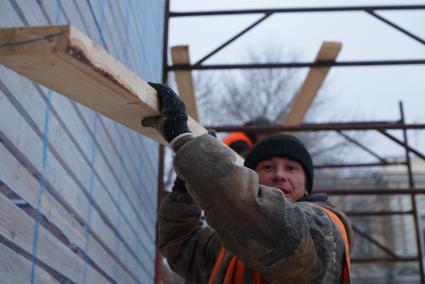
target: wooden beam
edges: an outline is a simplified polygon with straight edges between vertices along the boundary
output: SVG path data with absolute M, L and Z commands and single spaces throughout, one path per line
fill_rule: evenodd
M 32 263 L 27 259 L 4 244 L 0 243 L 0 256 L 1 254 L 0 263 L 0 278 L 2 281 L 2 283 L 31 283 Z M 35 283 L 57 284 L 61 283 L 58 281 L 40 267 L 36 265 L 35 269 L 36 269 L 34 276 Z
M 44 26 L 42 27 L 8 28 L 0 28 L 0 63 L 30 79 L 68 97 L 73 100 L 153 139 L 165 145 L 167 144 L 157 131 L 150 128 L 142 127 L 140 123 L 142 117 L 158 115 L 158 100 L 155 90 L 142 80 L 134 73 L 86 36 L 78 30 L 70 26 Z M 206 133 L 205 129 L 189 117 L 189 127 L 195 135 Z
M 322 85 L 331 67 L 316 67 L 310 69 L 304 82 L 298 93 L 294 99 L 290 110 L 287 116 L 283 119 L 282 124 L 286 126 L 294 126 L 299 125 L 303 122 L 305 115 L 310 107 L 318 91 Z M 341 42 L 323 42 L 321 47 L 316 57 L 315 61 L 335 61 L 342 47 Z
M 63 207 L 54 196 L 47 192 L 42 196 L 40 209 L 44 215 L 48 216 L 50 225 L 57 227 L 66 238 L 77 247 L 86 249 L 86 253 L 90 256 L 94 263 L 105 271 L 109 271 L 116 270 L 116 282 L 133 283 L 131 277 L 123 268 L 92 235 L 89 242 L 87 244 L 85 228 L 75 219 L 72 213 Z M 24 168 L 6 148 L 0 142 L 0 164 L 8 165 L 0 173 L 0 180 L 5 183 L 0 185 L 2 189 L 2 193 L 9 192 L 14 192 L 34 208 L 38 208 L 39 196 L 39 180 L 32 173 L 31 169 Z M 74 201 L 66 196 L 61 197 L 67 200 L 72 208 L 77 208 L 83 211 L 84 204 L 88 204 L 81 199 Z M 99 231 L 95 227 L 90 228 L 99 234 L 108 235 L 106 230 Z M 109 249 L 113 250 L 113 245 L 109 245 Z M 12 178 L 19 175 L 19 179 Z M 131 261 L 128 256 L 126 261 Z M 66 189 L 72 190 L 70 186 Z
M 90 265 L 86 265 L 84 259 L 76 254 L 69 248 L 64 245 L 42 226 L 39 226 L 37 249 L 37 259 L 42 262 L 47 266 L 74 282 L 77 283 L 81 282 L 85 267 L 87 272 L 86 276 L 87 283 L 108 283 L 107 279 Z M 28 255 L 32 255 L 33 245 L 34 228 L 35 224 L 34 220 L 3 196 L 0 193 L 0 209 L 2 213 L 0 220 L 0 237 L 3 242 L 10 243 L 12 247 L 16 247 L 23 251 Z
M 71 26 L 65 25 L 63 26 L 54 26 L 7 28 L 0 28 L 0 63 L 31 80 L 41 84 L 83 105 L 149 137 L 164 145 L 169 146 L 157 131 L 151 128 L 142 127 L 140 122 L 144 117 L 159 115 L 159 104 L 156 91 L 134 73 L 80 31 Z M 207 133 L 206 129 L 189 116 L 188 125 L 193 134 L 197 136 Z M 243 165 L 243 159 L 238 156 L 236 163 Z
M 191 117 L 197 121 L 199 121 L 199 117 L 197 108 L 196 99 L 192 74 L 191 70 L 176 70 L 175 75 L 178 91 L 184 102 L 186 106 L 186 111 Z M 189 46 L 175 46 L 171 48 L 171 52 L 173 64 L 190 64 L 189 50 Z

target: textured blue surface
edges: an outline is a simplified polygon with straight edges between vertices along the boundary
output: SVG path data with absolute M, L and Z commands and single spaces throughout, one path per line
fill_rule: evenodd
M 38 194 L 61 204 L 82 228 L 81 243 L 75 243 L 84 253 L 85 265 L 90 265 L 89 259 L 100 266 L 100 270 L 107 275 L 108 279 L 120 282 L 120 272 L 102 270 L 102 264 L 89 249 L 89 242 L 98 242 L 108 253 L 130 276 L 134 282 L 152 283 L 154 272 L 156 211 L 157 198 L 158 144 L 119 124 L 71 101 L 66 98 L 32 82 L 5 68 L 0 66 L 0 95 L 2 99 L 0 106 L 0 121 L 13 121 L 13 123 L 0 123 L 0 145 L 7 149 L 20 165 L 19 171 L 23 170 L 39 179 Z M 70 1 L 48 0 L 36 1 L 6 0 L 0 2 L 0 27 L 48 25 L 53 24 L 71 24 L 86 34 L 145 81 L 160 81 L 162 76 L 162 50 L 164 1 L 152 0 L 93 0 Z M 13 191 L 18 192 L 19 177 L 14 177 L 7 164 L 0 163 L 0 181 Z M 30 200 L 25 200 L 43 215 L 50 214 Z M 53 224 L 67 235 L 66 226 L 52 219 Z M 80 282 L 85 283 L 88 271 L 85 266 Z M 38 229 L 34 229 L 34 244 L 38 237 Z M 34 261 L 37 257 L 36 244 L 33 251 Z M 28 184 L 28 191 L 33 190 L 33 185 Z M 45 123 L 47 114 L 50 124 Z M 39 221 L 35 218 L 36 227 Z

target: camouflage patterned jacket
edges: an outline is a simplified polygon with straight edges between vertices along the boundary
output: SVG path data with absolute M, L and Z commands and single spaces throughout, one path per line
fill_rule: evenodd
M 259 185 L 258 174 L 247 168 L 235 165 L 235 155 L 215 138 L 209 135 L 203 135 L 189 141 L 179 148 L 174 159 L 174 166 L 177 173 L 186 183 L 189 193 L 173 192 L 162 200 L 159 215 L 159 247 L 173 270 L 184 277 L 191 283 L 207 283 L 222 245 L 251 269 L 259 272 L 264 279 L 271 283 L 341 283 L 341 278 L 344 249 L 344 241 L 336 225 L 318 205 L 310 202 L 294 202 L 287 200 L 279 189 Z M 350 225 L 342 213 L 332 209 L 336 214 L 342 218 L 350 238 Z M 201 207 L 203 210 L 209 227 L 203 226 L 201 220 Z

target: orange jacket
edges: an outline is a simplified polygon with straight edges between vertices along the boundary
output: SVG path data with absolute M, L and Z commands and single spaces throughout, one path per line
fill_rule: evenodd
M 245 133 L 241 132 L 232 132 L 224 138 L 223 143 L 229 146 L 233 143 L 240 141 L 245 142 L 249 147 L 250 149 L 253 145 L 253 143 L 251 140 Z
M 233 256 L 227 266 L 225 277 L 220 283 L 227 284 L 241 284 L 246 283 L 245 278 L 250 277 L 251 281 L 248 283 L 257 284 L 268 284 L 265 280 L 261 278 L 260 274 L 258 272 L 252 271 L 249 269 L 245 269 L 245 264 L 237 258 L 238 257 Z M 349 244 L 348 236 L 344 225 L 340 218 L 333 212 L 329 209 L 319 205 L 337 225 L 339 230 L 343 237 L 345 245 L 345 258 L 344 262 L 342 280 L 343 278 L 343 284 L 350 284 L 350 273 L 349 275 L 350 267 Z M 213 270 L 209 279 L 208 284 L 213 284 L 217 277 L 218 272 L 220 268 L 225 260 L 226 251 L 223 246 L 221 249 Z

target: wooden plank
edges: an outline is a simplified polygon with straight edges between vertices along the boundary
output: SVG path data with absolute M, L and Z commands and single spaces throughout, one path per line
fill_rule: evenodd
M 49 169 L 45 175 L 45 180 L 50 186 L 47 190 L 54 190 L 65 201 L 66 205 L 72 208 L 70 221 L 62 212 L 53 212 L 58 208 L 58 204 L 54 198 L 43 198 L 43 209 L 48 209 L 48 213 L 54 213 L 48 218 L 55 217 L 62 226 L 58 226 L 65 233 L 76 234 L 72 238 L 68 235 L 71 241 L 77 243 L 83 250 L 86 244 L 85 228 L 81 228 L 78 221 L 82 220 L 86 224 L 91 223 L 91 228 L 97 235 L 107 248 L 113 250 L 118 245 L 123 244 L 118 237 L 101 217 L 97 210 L 92 209 L 90 221 L 88 217 L 90 202 L 81 191 L 81 187 L 72 179 L 59 162 L 53 152 L 49 151 Z M 30 173 L 42 172 L 42 162 L 40 152 L 33 149 L 42 149 L 42 142 L 25 122 L 20 121 L 19 114 L 0 91 L 0 101 L 2 108 L 0 123 L 0 130 L 7 134 L 7 138 L 12 140 L 10 144 L 15 144 L 19 149 L 14 150 L 14 156 L 25 157 L 23 163 L 27 166 Z M 19 171 L 19 165 L 9 168 L 12 164 L 5 160 L 1 172 L 2 179 L 9 177 L 7 181 L 12 183 L 18 173 L 20 184 L 9 186 L 16 191 L 20 191 L 19 195 L 35 207 L 37 203 L 39 180 L 21 180 L 24 176 L 24 168 Z M 124 248 L 114 252 L 119 260 L 126 265 L 135 261 L 129 250 Z M 49 141 L 58 139 L 60 145 L 60 138 L 69 150 L 71 145 L 65 142 L 67 135 L 60 134 L 61 128 L 54 126 L 55 120 L 51 116 L 50 126 L 55 128 L 53 132 L 58 135 L 52 135 Z M 92 255 L 96 260 L 97 264 L 103 268 L 102 262 L 109 261 L 109 258 L 101 257 L 103 250 L 97 254 L 91 251 Z M 71 164 L 75 164 L 74 169 L 81 168 L 85 163 L 78 164 L 78 155 L 75 162 L 68 160 Z M 104 194 L 97 194 L 95 200 L 103 199 Z M 128 268 L 134 273 L 141 270 L 134 269 L 129 264 Z M 72 155 L 75 151 L 71 150 L 66 153 L 66 157 Z M 122 225 L 119 232 L 123 234 L 122 230 L 128 230 Z M 57 150 L 63 153 L 67 152 L 65 148 Z M 33 100 L 29 101 L 36 105 L 35 95 Z M 89 242 L 90 247 L 94 241 L 92 237 Z M 2 154 L 2 159 L 9 156 Z M 2 137 L 5 143 L 6 139 Z
M 128 226 L 123 226 L 120 230 L 121 233 L 125 238 L 128 244 L 131 245 L 135 242 L 137 245 L 137 241 L 133 241 L 133 239 L 140 238 L 144 237 L 145 231 L 138 232 L 138 234 L 130 232 Z M 98 183 L 95 183 L 94 192 L 97 201 L 103 200 L 103 202 L 101 203 L 104 208 L 109 208 L 109 210 L 105 210 L 105 211 L 108 216 L 117 216 L 116 211 L 111 210 L 117 208 L 106 205 L 110 205 L 104 201 L 105 199 L 101 199 L 104 195 L 100 194 L 99 195 L 96 191 L 98 187 Z M 59 139 L 65 139 L 63 138 L 67 136 L 65 135 L 60 135 L 58 134 L 62 131 L 60 127 L 58 127 L 58 131 L 55 131 L 55 134 L 52 139 L 54 140 Z M 124 212 L 129 212 L 133 214 L 134 217 L 137 212 L 133 212 L 129 206 L 124 206 L 127 204 L 123 202 L 123 206 L 119 208 L 121 208 Z M 62 155 L 66 156 L 65 154 L 71 155 L 71 157 L 76 155 L 69 151 L 72 149 L 67 148 L 69 149 L 64 148 L 63 151 L 59 151 L 63 154 Z M 129 220 L 133 221 L 129 224 L 134 226 L 136 230 L 140 230 L 137 228 L 141 227 L 135 222 L 134 221 L 137 218 L 132 218 Z M 143 253 L 139 253 L 139 257 L 142 259 L 147 259 Z M 64 158 L 68 161 L 72 161 L 76 159 L 74 158 L 79 159 L 77 157 L 69 159 Z M 109 219 L 114 221 L 119 220 L 115 217 L 111 218 Z M 149 252 L 152 256 L 153 252 L 154 245 L 152 242 L 152 252 Z M 59 143 L 56 145 L 66 145 L 70 145 L 63 143 Z M 83 167 L 77 167 L 73 168 L 79 170 Z M 84 171 L 84 170 L 80 172 L 83 172 L 90 173 L 90 171 Z M 125 201 L 125 197 L 120 199 Z M 136 271 L 140 271 L 142 269 L 136 269 Z M 97 166 L 100 166 L 98 162 L 97 161 Z M 37 112 L 37 108 L 33 111 Z M 99 235 L 103 236 L 106 234 L 101 234 Z M 83 181 L 88 180 L 86 179 L 82 179 Z M 148 244 L 148 241 L 143 242 Z M 53 125 L 51 122 L 51 126 L 53 127 Z M 42 128 L 42 125 L 40 125 L 40 128 Z M 79 139 L 78 139 L 78 141 L 83 141 Z M 146 260 L 145 263 L 149 263 Z M 91 140 L 89 139 L 83 139 L 86 140 Z M 108 202 L 109 200 L 110 199 L 106 199 Z M 129 259 L 128 257 L 124 259 Z M 42 116 L 42 113 L 39 114 Z M 78 131 L 81 132 L 81 130 Z M 89 136 L 86 137 L 89 138 Z M 151 216 L 151 214 L 148 215 Z M 20 92 L 15 92 L 18 93 Z M 86 209 L 85 207 L 84 210 Z M 131 237 L 126 237 L 129 236 Z
M 97 142 L 94 159 L 96 168 L 95 172 L 99 178 L 96 177 L 92 193 L 103 210 L 102 210 L 109 218 L 112 221 L 116 220 L 116 216 L 120 215 L 118 208 L 122 211 L 123 216 L 121 234 L 128 240 L 127 236 L 136 237 L 141 241 L 146 234 L 145 230 L 136 234 L 135 231 L 140 223 L 148 224 L 147 218 L 140 215 L 137 206 L 139 203 L 136 196 L 136 192 L 129 180 L 123 173 L 119 166 L 114 171 L 115 165 L 119 159 L 115 154 L 112 143 L 106 138 L 105 128 L 101 127 L 99 121 L 95 137 Z M 75 171 L 81 177 L 81 181 L 88 180 L 91 171 L 88 164 L 83 161 L 79 162 L 77 160 L 73 168 L 80 164 Z M 68 124 L 70 130 L 76 140 L 80 143 L 90 137 L 88 133 L 82 129 L 78 131 L 79 126 Z M 66 143 L 69 148 L 67 152 L 61 152 L 63 158 L 69 163 L 76 160 L 71 156 L 78 153 L 78 150 Z M 68 118 L 74 121 L 72 111 L 63 110 L 63 115 Z M 68 143 L 65 133 L 56 137 L 51 137 L 52 140 L 64 139 Z M 86 124 L 93 125 L 93 112 L 90 119 L 87 115 Z M 156 211 L 152 209 L 144 211 L 149 217 Z M 124 191 L 128 193 L 118 198 L 117 194 L 119 190 Z M 134 151 L 138 149 L 134 147 L 129 149 Z M 153 220 L 151 230 L 154 230 Z M 59 147 L 60 143 L 54 143 Z M 145 200 L 141 203 L 145 205 Z M 151 253 L 153 255 L 153 247 Z
M 199 121 L 199 117 L 197 107 L 193 79 L 191 70 L 175 70 L 175 77 L 179 93 L 183 100 L 186 106 L 186 111 L 191 117 L 197 121 Z M 175 46 L 171 48 L 171 52 L 173 64 L 190 64 L 189 50 L 189 46 Z
M 39 181 L 30 172 L 31 169 L 25 169 L 11 154 L 11 153 L 0 144 L 0 180 L 4 181 L 10 188 L 34 208 L 38 207 L 37 206 L 39 192 Z M 81 225 L 66 209 L 62 207 L 56 199 L 46 191 L 43 197 L 41 204 L 42 212 L 49 221 L 60 229 L 61 233 L 72 243 L 82 249 L 86 247 L 85 229 Z M 116 261 L 106 251 L 98 242 L 98 241 L 92 237 L 88 243 L 87 252 L 97 265 L 107 272 L 117 270 L 117 278 L 126 283 L 133 283 L 130 279 L 130 277 Z M 109 249 L 115 249 L 112 244 Z M 130 260 L 128 257 L 126 261 Z
M 70 26 L 49 26 L 43 27 L 8 28 L 0 29 L 0 63 L 8 67 L 32 80 L 42 84 L 100 113 L 165 145 L 167 144 L 157 131 L 150 128 L 141 127 L 140 121 L 143 117 L 155 115 L 159 115 L 158 101 L 155 90 L 99 46 L 78 30 Z M 205 129 L 190 117 L 188 126 L 195 135 L 200 135 L 206 133 Z
M 31 273 L 32 269 L 31 262 L 21 255 L 12 250 L 12 249 L 1 243 L 0 244 L 0 283 L 5 283 L 26 284 L 31 282 Z M 48 284 L 52 283 L 59 283 L 58 281 L 40 267 L 36 266 L 35 283 L 44 283 Z
M 31 283 L 31 278 L 32 266 L 30 261 L 4 244 L 0 243 L 0 283 Z M 58 283 L 60 282 L 53 277 L 47 272 L 38 266 L 35 266 L 35 273 L 34 277 L 35 283 Z
M 155 90 L 99 46 L 73 27 L 66 25 L 62 26 L 28 27 L 22 28 L 8 28 L 0 29 L 0 63 L 30 79 L 62 94 L 118 122 L 147 136 L 164 145 L 169 145 L 155 129 L 142 127 L 140 123 L 141 119 L 147 116 L 159 115 L 159 104 Z M 189 116 L 188 126 L 195 136 L 201 135 L 208 132 L 198 123 Z M 242 166 L 243 160 L 238 156 L 236 162 Z
M 60 98 L 54 95 L 52 100 L 53 106 L 57 110 L 65 121 L 67 125 L 68 126 L 72 124 L 79 124 L 79 121 L 76 121 L 72 119 L 68 119 L 71 118 L 62 114 L 64 106 L 65 107 L 69 107 L 69 105 L 67 104 L 57 104 Z M 22 10 L 27 9 L 20 14 L 22 14 L 26 15 L 24 16 L 31 15 L 32 15 L 33 11 L 38 11 L 40 6 L 36 4 L 32 5 L 24 5 L 21 3 L 22 4 L 18 4 L 21 6 Z M 36 13 L 36 17 L 34 17 L 34 18 L 39 21 L 36 23 L 32 23 L 35 19 L 29 20 L 29 25 L 39 25 L 46 24 L 43 18 L 44 16 L 39 13 Z M 101 262 L 103 262 L 104 258 L 100 256 L 99 257 L 97 253 L 97 257 L 95 257 L 93 252 L 90 252 L 90 256 L 93 256 L 98 265 L 102 267 L 105 271 L 113 271 L 113 269 L 107 269 L 105 265 L 104 267 Z M 32 95 L 36 94 L 37 92 L 33 90 L 26 90 L 29 92 L 26 99 L 30 104 L 34 102 Z M 75 19 L 70 12 L 71 11 L 76 10 L 72 7 L 67 7 L 71 9 L 67 9 L 64 5 L 62 10 L 66 12 L 69 18 L 73 20 Z M 33 114 L 38 112 L 40 113 L 40 117 L 44 116 L 43 111 L 40 112 L 40 109 L 44 109 L 45 105 L 41 106 L 41 108 L 36 108 L 33 103 L 32 109 L 33 107 L 34 109 L 35 110 L 31 113 Z M 15 90 L 13 93 L 15 94 L 17 99 L 21 99 L 24 97 L 22 94 L 21 90 Z M 48 14 L 49 12 L 51 20 L 55 16 L 54 9 L 48 9 Z M 78 158 L 68 160 L 65 156 L 66 163 L 70 163 L 71 169 L 72 167 L 72 163 L 74 160 L 78 160 Z M 15 75 L 17 74 L 13 74 L 13 76 L 18 78 L 19 77 L 19 81 L 29 83 L 28 82 L 27 80 L 23 80 L 22 77 Z M 100 171 L 102 172 L 102 176 L 105 177 L 109 174 L 107 171 L 101 171 L 102 169 L 101 167 L 99 170 Z M 55 133 L 54 138 L 57 133 L 58 135 L 58 139 L 63 139 L 62 135 L 64 134 L 60 134 L 55 131 L 52 131 Z M 90 136 L 87 135 L 85 138 L 83 134 L 83 137 L 84 141 L 89 141 L 91 140 Z M 128 283 L 129 282 L 122 278 L 118 278 L 118 282 Z M 102 200 L 100 199 L 101 195 L 96 193 L 96 197 L 97 201 L 98 201 Z M 84 108 L 79 108 L 85 111 L 84 112 L 92 114 L 93 113 Z M 11 24 L 14 26 L 18 26 L 23 24 L 20 23 Z M 18 118 L 21 123 L 25 123 L 23 119 L 22 118 Z M 81 177 L 81 182 L 82 180 L 85 184 L 86 179 L 83 177 Z M 68 151 L 72 153 L 74 152 L 75 154 L 75 149 L 71 149 Z M 27 185 L 22 186 L 22 190 L 23 189 L 27 190 Z M 67 186 L 61 186 L 64 190 L 68 190 Z M 41 123 L 37 126 L 42 129 L 42 120 Z M 122 207 L 126 211 L 128 206 L 122 206 Z M 92 238 L 89 243 L 91 245 L 94 241 Z M 130 130 L 126 128 L 125 128 L 121 128 L 128 132 Z M 53 140 L 54 139 L 50 139 L 52 136 L 50 135 L 49 134 L 49 141 Z M 10 82 L 5 81 L 6 82 L 5 84 L 10 86 L 9 84 Z M 41 150 L 41 148 L 36 147 L 35 146 L 36 150 Z M 8 115 L 5 115 L 6 119 L 13 119 L 6 116 Z M 114 189 L 113 193 L 115 194 L 118 191 Z M 127 266 L 128 264 L 128 259 L 125 259 Z M 26 132 L 21 129 L 21 133 L 25 133 Z M 134 151 L 134 149 L 129 149 L 129 151 Z M 19 139 L 18 142 L 14 141 L 15 142 L 19 144 L 20 143 Z M 103 144 L 102 140 L 99 144 Z M 12 71 L 7 73 L 12 74 Z M 113 221 L 117 218 L 112 218 Z M 116 243 L 119 250 L 118 244 L 120 243 Z M 135 268 L 139 271 L 142 269 L 140 269 Z M 81 139 L 77 141 L 80 143 Z M 67 146 L 69 144 L 63 143 Z M 98 163 L 96 160 L 96 167 Z M 122 232 L 123 236 L 126 234 Z M 21 84 L 22 83 L 18 82 L 17 84 Z M 111 122 L 110 121 L 109 118 L 107 121 Z M 106 180 L 108 185 L 109 184 L 107 180 Z M 2 77 L 2 81 L 3 79 L 5 77 Z M 61 101 L 66 101 L 62 99 Z M 85 247 L 83 246 L 85 245 L 81 246 L 79 247 Z M 141 256 L 143 260 L 143 258 L 145 257 Z M 40 19 L 42 20 L 40 23 Z M 102 29 L 104 28 L 102 25 Z M 35 115 L 36 117 L 39 115 Z M 6 133 L 8 133 L 6 129 Z M 39 152 L 41 151 L 37 151 L 35 152 Z M 111 211 L 113 210 L 109 210 L 107 211 Z M 136 224 L 135 222 L 132 224 Z M 80 131 L 81 133 L 81 130 L 77 130 Z M 38 97 L 37 94 L 36 97 Z M 34 119 L 37 120 L 37 118 Z M 53 126 L 53 124 L 50 125 Z M 152 143 L 152 141 L 149 142 Z M 61 190 L 61 188 L 58 189 Z M 112 249 L 114 249 L 113 246 Z M 63 4 L 66 5 L 68 4 Z M 140 174 L 140 169 L 139 172 Z M 153 243 L 152 246 L 153 248 Z
M 282 124 L 287 125 L 297 125 L 301 124 L 318 91 L 325 79 L 331 67 L 315 67 L 310 69 L 306 78 L 296 97 L 295 97 L 288 115 L 283 119 Z M 316 57 L 315 61 L 334 61 L 337 57 L 342 47 L 341 42 L 323 42 L 321 47 Z
M 37 258 L 50 267 L 76 283 L 82 282 L 84 273 L 84 268 L 85 264 L 83 260 L 60 242 L 41 226 L 39 228 Z M 0 210 L 2 213 L 0 217 L 0 236 L 9 242 L 14 244 L 32 256 L 32 247 L 34 228 L 34 220 L 29 217 L 20 209 L 14 205 L 2 195 L 0 195 Z M 87 265 L 87 283 L 107 283 L 110 282 L 89 265 Z
M 49 141 L 57 140 L 60 142 L 55 145 L 64 146 L 55 149 L 61 149 L 59 151 L 66 162 L 68 164 L 74 169 L 82 169 L 77 171 L 85 174 L 79 179 L 84 182 L 88 179 L 83 176 L 87 175 L 90 175 L 90 169 L 84 169 L 85 163 L 79 165 L 77 164 L 73 167 L 72 165 L 74 161 L 81 161 L 78 155 L 74 155 L 78 152 L 74 147 L 69 148 L 69 140 L 66 133 L 64 133 L 60 126 L 57 126 L 57 131 L 52 131 L 56 134 L 53 135 Z M 39 122 L 39 128 L 42 129 L 43 127 L 43 119 L 44 113 L 39 111 L 40 107 L 35 107 L 34 101 L 39 97 L 32 95 L 38 92 L 34 90 L 24 90 L 28 93 L 24 93 L 22 89 L 18 88 L 12 92 L 16 94 L 19 94 L 16 98 L 25 104 L 27 101 L 29 104 L 29 106 L 25 107 L 31 114 L 32 118 Z M 63 97 L 53 97 L 53 108 L 56 108 L 56 110 L 61 110 L 59 113 L 66 122 L 68 126 L 74 126 L 74 124 L 78 124 L 78 117 L 76 120 L 71 117 L 64 114 L 70 107 L 68 100 L 64 100 Z M 103 211 L 109 216 L 111 221 L 116 221 L 118 215 L 122 218 L 119 214 L 117 215 L 114 207 L 109 206 L 109 203 L 104 201 L 105 199 L 102 190 L 100 192 L 96 192 L 99 184 L 95 182 L 95 186 L 93 192 L 96 197 L 96 201 L 103 206 L 110 209 Z M 120 232 L 128 244 L 132 245 L 135 234 L 131 234 L 132 238 L 125 237 L 130 234 L 128 226 L 126 226 L 122 221 Z M 77 138 L 79 145 L 84 147 L 85 142 L 89 142 L 88 145 L 90 145 L 91 137 L 86 134 L 86 136 L 82 135 L 82 137 Z M 104 178 L 112 176 L 107 171 L 103 171 L 102 165 L 100 164 L 98 159 L 96 162 L 96 166 L 101 168 L 97 171 L 102 173 Z M 127 213 L 131 208 L 124 201 L 120 208 Z M 28 86 L 28 82 L 20 78 L 20 81 L 25 81 L 23 82 L 18 82 L 13 86 L 22 86 L 24 82 Z M 50 124 L 51 128 L 56 128 L 55 123 L 56 122 L 53 118 Z M 74 133 L 82 133 L 81 125 L 79 125 Z M 102 232 L 98 232 L 100 236 L 107 235 L 104 229 Z M 38 5 L 35 4 L 35 6 L 31 7 L 34 11 L 38 10 Z M 131 224 L 138 228 L 137 223 L 130 220 Z M 122 256 L 127 264 L 130 258 Z M 135 236 L 143 236 L 143 230 L 142 233 L 138 232 Z M 87 109 L 81 108 L 82 112 L 88 113 Z M 70 191 L 68 187 L 63 187 L 63 190 Z M 87 208 L 81 209 L 80 207 L 80 212 L 84 212 Z M 140 258 L 144 259 L 145 257 L 142 252 Z M 111 184 L 109 180 L 105 180 L 106 184 Z M 25 10 L 26 14 L 31 13 L 31 10 L 27 11 Z M 99 257 L 99 261 L 103 261 L 103 257 Z M 44 109 L 44 104 L 42 103 L 41 109 Z M 141 271 L 142 269 L 136 268 L 136 271 Z M 57 189 L 60 191 L 62 190 L 62 186 Z M 155 245 L 152 242 L 152 251 Z M 105 201 L 110 201 L 107 196 Z M 92 118 L 93 112 L 89 112 Z M 109 271 L 112 269 L 105 269 L 105 271 Z M 80 193 L 73 193 L 78 196 Z M 57 177 L 61 178 L 61 175 L 57 175 Z M 114 245 L 109 247 L 113 249 Z M 17 78 L 19 76 L 13 75 Z M 128 188 L 129 187 L 125 187 L 124 190 Z M 110 192 L 117 192 L 114 190 Z M 10 71 L 8 74 L 12 74 Z M 41 119 L 37 119 L 39 116 Z M 91 152 L 88 149 L 87 152 Z M 125 200 L 122 197 L 121 200 Z M 70 136 L 72 139 L 72 134 Z M 65 105 L 62 103 L 65 102 Z M 99 143 L 103 144 L 102 142 Z M 132 211 L 129 212 L 133 213 Z M 72 107 L 71 110 L 72 113 Z
M 56 225 L 72 244 L 73 243 L 80 248 L 84 249 L 86 245 L 85 230 L 77 220 L 58 203 L 56 199 L 46 193 L 43 199 L 43 212 L 50 222 Z M 4 165 L 3 170 L 0 170 L 0 175 L 3 180 L 10 184 L 13 190 L 33 206 L 36 208 L 39 184 L 39 181 L 34 178 L 23 166 L 15 163 L 10 163 L 10 159 L 6 160 L 7 155 L 1 154 L 0 160 L 4 160 L 0 164 Z M 41 101 L 34 88 L 24 88 L 24 85 L 32 87 L 32 84 L 27 80 L 7 70 L 7 76 L 2 71 L 0 76 L 7 86 L 12 89 L 12 85 L 17 87 L 13 92 L 18 100 L 23 104 L 28 103 L 26 109 L 42 119 L 38 120 L 35 116 L 31 117 L 36 121 L 40 121 L 38 127 L 43 128 L 43 120 L 44 113 L 45 103 L 41 102 L 40 107 L 36 102 Z M 117 271 L 116 276 L 117 282 L 130 283 L 134 282 L 127 273 L 101 245 L 97 240 L 91 238 L 88 244 L 87 252 L 97 265 L 105 271 Z M 39 5 L 34 2 L 24 4 L 25 1 L 18 0 L 17 4 L 21 7 L 23 15 L 28 19 L 29 25 L 39 25 L 46 24 L 44 17 L 39 8 Z M 3 112 L 2 119 L 10 120 L 15 119 L 20 129 L 13 130 L 1 128 L 8 135 L 15 136 L 11 134 L 16 132 L 17 137 L 26 136 L 31 130 L 20 128 L 25 123 L 24 119 L 13 116 L 9 116 L 3 109 L 9 107 L 1 102 L 0 112 Z M 29 144 L 23 146 L 36 153 L 40 153 L 41 148 L 34 145 L 34 137 L 30 137 Z M 17 15 L 13 10 L 9 14 L 11 18 L 6 20 L 11 22 L 13 26 L 19 26 L 24 24 L 18 21 Z M 69 103 L 63 104 L 59 106 L 56 103 L 60 97 L 54 96 L 53 103 L 59 109 L 63 110 L 63 106 L 69 108 Z M 62 185 L 55 190 L 71 191 L 66 184 L 59 182 Z M 66 121 L 67 125 L 73 125 L 77 122 L 66 117 L 61 117 Z M 18 147 L 25 139 L 19 138 L 13 141 Z M 12 82 L 5 77 L 12 77 L 16 78 Z M 2 26 L 6 25 L 5 20 L 1 19 Z M 114 251 L 115 243 L 109 248 Z M 37 162 L 27 155 L 31 162 Z M 88 135 L 84 140 L 91 140 Z M 1 98 L 6 97 L 0 93 Z M 129 258 L 124 258 L 127 263 Z M 81 132 L 81 129 L 76 130 Z

